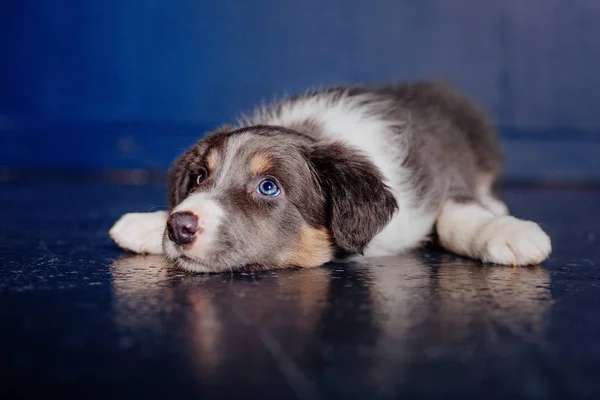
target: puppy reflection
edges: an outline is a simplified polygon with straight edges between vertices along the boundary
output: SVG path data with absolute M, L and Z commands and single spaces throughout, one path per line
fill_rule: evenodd
M 268 362 L 273 362 L 273 357 L 265 343 L 265 335 L 271 335 L 286 352 L 286 357 L 303 357 L 314 338 L 314 333 L 326 306 L 330 280 L 329 271 L 323 268 L 292 270 L 277 273 L 218 275 L 200 275 L 190 274 L 174 269 L 160 256 L 131 256 L 116 260 L 111 267 L 116 304 L 118 325 L 140 334 L 161 334 L 166 333 L 175 337 L 183 337 L 189 347 L 189 353 L 183 356 L 200 377 L 214 380 L 231 379 L 219 373 L 226 371 L 234 374 L 237 382 L 254 382 L 262 371 L 261 366 Z M 241 366 L 237 357 L 241 354 L 246 362 Z
M 395 257 L 373 259 L 371 264 L 281 271 L 277 273 L 202 275 L 189 274 L 173 269 L 159 256 L 133 256 L 117 260 L 111 269 L 116 300 L 117 322 L 134 335 L 163 335 L 173 341 L 174 348 L 190 348 L 180 354 L 198 377 L 227 387 L 233 379 L 237 385 L 250 385 L 265 378 L 262 374 L 281 356 L 292 359 L 302 373 L 303 366 L 322 361 L 323 342 L 328 344 L 331 361 L 341 354 L 345 360 L 351 352 L 368 351 L 369 356 L 360 379 L 368 380 L 383 393 L 390 391 L 410 374 L 412 366 L 434 353 L 448 356 L 455 361 L 458 353 L 473 343 L 493 345 L 485 348 L 497 351 L 504 339 L 540 343 L 544 329 L 544 316 L 552 304 L 549 274 L 540 267 L 520 268 L 489 266 L 445 254 L 424 260 L 422 254 L 414 253 Z M 336 368 L 343 371 L 346 366 L 337 364 Z M 282 351 L 276 354 L 273 343 Z

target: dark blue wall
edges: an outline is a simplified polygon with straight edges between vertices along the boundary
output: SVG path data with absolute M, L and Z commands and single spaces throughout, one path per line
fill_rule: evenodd
M 314 0 L 296 1 L 107 0 L 103 1 L 11 0 L 0 2 L 0 166 L 67 166 L 101 168 L 164 168 L 176 153 L 204 130 L 226 121 L 264 98 L 302 90 L 309 86 L 361 82 L 384 82 L 429 77 L 445 78 L 485 105 L 504 129 L 511 174 L 529 174 L 532 167 L 542 174 L 599 175 L 600 129 L 600 4 L 599 0 L 512 0 L 494 1 L 468 0 Z

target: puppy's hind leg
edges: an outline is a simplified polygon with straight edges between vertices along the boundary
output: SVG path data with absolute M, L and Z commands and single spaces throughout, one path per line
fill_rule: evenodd
M 440 244 L 448 250 L 460 255 L 491 263 L 521 266 L 538 264 L 546 259 L 551 252 L 551 244 L 550 239 L 544 231 L 535 223 L 518 219 L 507 215 L 498 215 L 490 210 L 474 199 L 457 197 L 446 201 L 442 206 L 436 222 L 436 226 Z
M 505 203 L 493 194 L 493 186 L 496 176 L 492 174 L 479 174 L 476 179 L 476 195 L 478 202 L 497 216 L 509 215 L 509 211 Z
M 143 254 L 163 254 L 162 240 L 168 217 L 168 211 L 156 211 L 158 212 L 138 213 L 129 213 L 124 215 L 116 222 L 108 233 L 118 246 L 126 250 L 136 253 Z

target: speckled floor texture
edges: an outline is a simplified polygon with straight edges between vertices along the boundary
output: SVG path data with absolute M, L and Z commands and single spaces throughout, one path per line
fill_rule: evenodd
M 251 398 L 347 399 L 406 398 L 475 399 L 549 399 L 600 398 L 600 190 L 507 187 L 504 197 L 516 215 L 540 222 L 553 239 L 554 254 L 542 267 L 518 268 L 484 265 L 448 254 L 433 247 L 399 257 L 376 260 L 367 265 L 331 265 L 321 268 L 252 274 L 194 275 L 171 269 L 159 258 L 124 254 L 106 237 L 109 226 L 121 213 L 165 208 L 164 186 L 132 186 L 93 182 L 1 182 L 0 188 L 0 397 L 87 398 L 202 398 L 206 399 Z

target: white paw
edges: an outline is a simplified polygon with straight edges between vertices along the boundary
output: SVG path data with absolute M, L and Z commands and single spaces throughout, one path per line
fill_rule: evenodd
M 548 258 L 551 252 L 551 242 L 548 236 L 536 223 L 517 219 L 511 216 L 505 216 L 495 218 L 487 222 L 480 230 L 473 244 L 482 261 L 499 264 L 521 266 L 538 264 Z
M 147 213 L 128 213 L 121 217 L 113 226 L 109 232 L 110 237 L 114 240 L 116 244 L 122 248 L 136 253 L 159 254 L 163 253 L 162 246 L 162 240 L 169 212 L 163 211 Z

